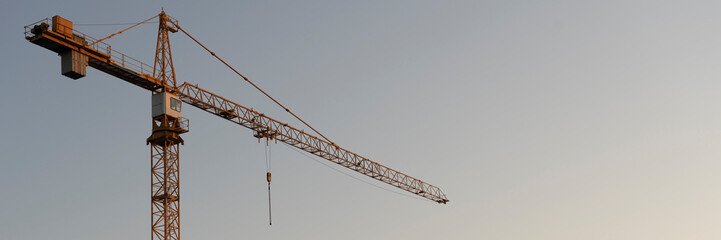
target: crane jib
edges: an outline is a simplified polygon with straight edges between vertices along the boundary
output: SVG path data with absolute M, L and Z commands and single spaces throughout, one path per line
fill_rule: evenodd
M 191 84 L 185 83 L 178 87 L 178 96 L 184 102 L 220 117 L 255 131 L 263 131 L 272 132 L 277 140 L 355 171 L 375 179 L 439 203 L 445 203 L 449 201 L 441 190 L 437 187 L 377 163 L 305 132 L 266 116 L 263 114 L 238 104 Z

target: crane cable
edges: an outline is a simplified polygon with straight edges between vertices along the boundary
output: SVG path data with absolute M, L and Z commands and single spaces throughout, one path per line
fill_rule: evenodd
M 146 20 L 136 24 L 132 26 L 122 30 L 116 33 L 112 34 L 107 37 L 104 38 L 90 44 L 88 45 L 90 46 L 94 45 L 102 41 L 106 40 L 124 32 L 125 31 L 133 28 L 137 26 L 145 23 L 159 16 L 160 15 L 156 15 Z
M 192 36 L 177 24 L 171 21 L 171 23 L 202 47 L 207 51 L 213 56 L 224 64 L 247 82 L 253 86 L 267 97 L 304 124 L 322 137 L 326 140 L 332 145 L 337 147 L 337 145 L 321 133 L 299 117 L 295 114 L 288 108 L 283 105 L 259 87 L 222 59 Z
M 133 23 L 75 23 L 72 25 L 77 26 L 113 26 L 126 25 L 130 25 L 139 24 L 135 22 L 131 22 Z M 158 23 L 158 21 L 154 21 L 152 22 L 147 22 L 141 24 L 154 23 Z
M 269 225 L 272 225 L 272 213 L 271 208 L 272 210 L 271 197 L 271 190 L 270 186 L 271 182 L 271 155 L 272 145 L 270 145 L 270 139 L 266 138 L 265 154 L 266 166 L 266 173 L 267 171 L 266 177 L 268 184 L 268 195 L 269 217 Z

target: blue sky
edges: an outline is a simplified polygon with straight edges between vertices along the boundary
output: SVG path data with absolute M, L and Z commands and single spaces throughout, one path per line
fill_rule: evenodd
M 96 26 L 80 24 L 137 22 L 159 13 L 161 7 L 198 39 L 341 146 L 442 188 L 452 202 L 442 205 L 390 193 L 329 169 L 279 144 L 273 147 L 273 226 L 268 226 L 264 150 L 248 130 L 189 106 L 182 112 L 192 123 L 181 150 L 181 237 L 187 239 L 720 239 L 721 165 L 721 116 L 715 103 L 720 101 L 721 34 L 717 31 L 721 4 L 713 1 L 308 1 L 136 1 L 4 1 L 0 10 L 4 78 L 0 94 L 0 239 L 148 239 L 150 234 L 149 168 L 150 92 L 90 68 L 86 77 L 75 81 L 60 75 L 60 58 L 54 53 L 25 41 L 21 26 L 58 14 L 74 22 L 80 31 L 100 38 L 121 30 L 123 26 Z M 171 36 L 177 80 L 194 84 L 296 126 L 301 125 L 180 33 Z M 152 64 L 157 26 L 146 24 L 106 41 L 114 49 Z

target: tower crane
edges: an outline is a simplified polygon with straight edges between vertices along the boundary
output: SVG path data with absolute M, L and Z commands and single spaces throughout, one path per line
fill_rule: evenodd
M 255 137 L 278 141 L 374 179 L 435 202 L 444 204 L 449 202 L 444 193 L 437 187 L 359 155 L 335 144 L 264 92 L 270 98 L 317 133 L 320 137 L 301 130 L 187 82 L 177 84 L 168 33 L 183 32 L 243 78 L 261 91 L 263 91 L 189 34 L 181 27 L 176 19 L 169 17 L 163 10 L 159 15 L 133 26 L 133 27 L 157 17 L 159 23 L 155 59 L 152 66 L 141 62 L 117 51 L 103 41 L 126 30 L 102 39 L 96 39 L 74 29 L 72 22 L 59 16 L 44 19 L 29 25 L 25 26 L 25 38 L 32 43 L 58 53 L 61 58 L 61 74 L 75 80 L 84 77 L 88 66 L 150 91 L 152 95 L 152 132 L 145 142 L 151 146 L 151 239 L 180 239 L 179 218 L 179 146 L 185 143 L 181 135 L 189 131 L 189 120 L 181 116 L 183 102 L 253 131 Z

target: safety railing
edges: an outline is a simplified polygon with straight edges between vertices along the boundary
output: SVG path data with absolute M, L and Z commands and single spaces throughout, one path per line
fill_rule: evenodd
M 26 38 L 31 37 L 35 35 L 36 34 L 32 33 L 32 29 L 36 26 L 38 26 L 42 23 L 44 23 L 49 27 L 51 23 L 49 18 L 45 18 L 45 19 L 40 20 L 31 24 L 24 26 L 24 34 Z
M 134 71 L 140 75 L 144 75 L 142 74 L 153 76 L 153 66 L 144 63 L 138 60 L 128 56 L 115 50 L 110 50 L 110 59 L 113 63 L 118 65 L 122 67 Z
M 182 131 L 187 132 L 189 131 L 189 119 L 182 117 L 180 117 L 179 122 L 180 126 L 179 126 Z

